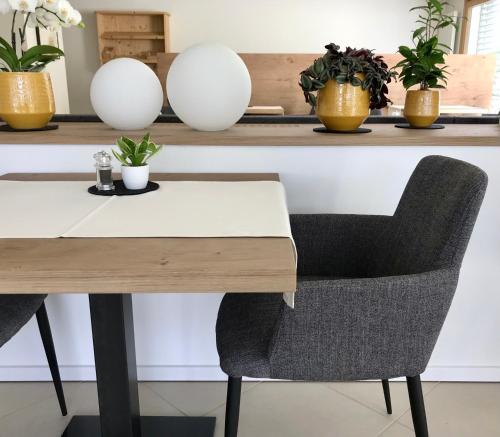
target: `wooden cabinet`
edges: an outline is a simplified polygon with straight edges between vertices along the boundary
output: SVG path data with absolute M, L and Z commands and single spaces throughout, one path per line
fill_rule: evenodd
M 100 63 L 105 63 L 112 59 L 122 57 L 129 57 L 137 59 L 149 65 L 155 70 L 158 60 L 158 53 L 167 53 L 170 49 L 169 20 L 169 14 L 165 12 L 137 11 L 96 11 Z

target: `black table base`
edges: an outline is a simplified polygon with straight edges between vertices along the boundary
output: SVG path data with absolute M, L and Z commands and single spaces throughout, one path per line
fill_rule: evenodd
M 95 360 L 98 398 L 100 416 L 74 416 L 65 431 L 62 437 L 213 437 L 215 425 L 215 417 L 174 417 L 152 416 L 140 417 L 135 350 L 132 303 L 131 294 L 91 294 L 89 297 Z
M 215 417 L 173 417 L 151 416 L 146 416 L 140 418 L 141 430 L 141 437 L 212 437 L 214 433 L 215 421 Z M 74 416 L 62 436 L 63 437 L 101 437 L 100 420 L 98 416 Z

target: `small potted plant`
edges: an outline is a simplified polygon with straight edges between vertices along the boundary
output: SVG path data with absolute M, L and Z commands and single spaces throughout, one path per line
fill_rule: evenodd
M 390 101 L 387 96 L 388 90 L 387 83 L 390 83 L 395 74 L 384 61 L 382 56 L 376 56 L 371 50 L 363 49 L 358 50 L 347 47 L 345 51 L 341 51 L 339 45 L 330 44 L 325 47 L 327 52 L 323 57 L 315 60 L 313 65 L 301 73 L 300 84 L 307 102 L 314 108 L 319 119 L 329 130 L 342 131 L 352 131 L 358 128 L 368 116 L 370 109 L 380 109 L 386 107 Z
M 418 128 L 426 128 L 432 126 L 439 116 L 439 88 L 444 88 L 447 83 L 447 75 L 444 55 L 453 50 L 439 41 L 439 31 L 450 26 L 458 28 L 458 24 L 455 17 L 444 12 L 449 3 L 441 0 L 426 0 L 425 5 L 414 7 L 409 11 L 419 11 L 419 16 L 417 22 L 419 26 L 413 33 L 412 37 L 415 47 L 400 46 L 398 52 L 405 58 L 394 67 L 400 69 L 399 78 L 407 91 L 404 110 L 404 115 L 411 127 Z M 409 89 L 418 85 L 419 89 Z
M 68 1 L 64 0 L 0 0 L 0 13 L 5 14 L 13 11 L 11 34 L 11 43 L 0 37 L 0 93 L 2 97 L 0 101 L 0 117 L 11 127 L 15 129 L 39 129 L 45 127 L 55 113 L 55 105 L 49 73 L 42 72 L 47 65 L 65 55 L 59 48 L 40 44 L 30 48 L 27 47 L 26 36 L 28 27 L 53 30 L 74 25 L 84 28 L 80 13 L 72 7 Z
M 132 190 L 137 190 L 146 188 L 149 180 L 149 165 L 147 161 L 161 150 L 163 146 L 158 146 L 150 140 L 150 135 L 148 132 L 138 143 L 129 138 L 124 136 L 117 140 L 117 144 L 119 152 L 112 150 L 114 156 L 118 159 L 121 164 L 121 170 L 123 182 L 126 188 Z

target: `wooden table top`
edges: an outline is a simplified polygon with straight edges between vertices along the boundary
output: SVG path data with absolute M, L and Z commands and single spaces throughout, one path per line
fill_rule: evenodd
M 195 131 L 181 123 L 156 123 L 147 129 L 156 143 L 168 145 L 176 145 L 265 146 L 415 146 L 500 146 L 500 126 L 492 124 L 448 124 L 443 130 L 420 130 L 395 128 L 393 124 L 375 124 L 365 125 L 374 131 L 368 134 L 353 135 L 316 133 L 311 130 L 319 125 L 305 124 L 237 124 L 227 131 L 217 132 L 205 132 Z M 114 145 L 118 136 L 125 135 L 135 138 L 143 136 L 146 131 L 116 131 L 102 123 L 85 123 L 61 122 L 58 130 L 37 132 L 14 133 L 0 132 L 0 144 L 61 145 Z
M 206 292 L 287 292 L 296 290 L 296 270 L 294 250 L 291 240 L 284 238 L 58 238 L 54 239 L 0 239 L 0 293 L 117 293 Z M 152 180 L 214 180 L 223 181 L 280 180 L 277 174 L 153 174 Z M 6 180 L 93 180 L 94 174 L 8 174 L 0 178 Z

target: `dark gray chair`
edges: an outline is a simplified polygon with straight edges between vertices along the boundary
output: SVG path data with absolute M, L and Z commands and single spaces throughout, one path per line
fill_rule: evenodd
M 60 408 L 63 416 L 67 416 L 67 411 L 63 389 L 61 380 L 52 335 L 44 301 L 47 295 L 0 295 L 0 347 L 13 337 L 35 314 L 52 377 Z
M 384 379 L 384 391 L 388 392 L 388 379 L 406 376 L 416 437 L 426 437 L 428 433 L 420 376 L 427 365 L 455 293 L 461 264 L 487 185 L 487 176 L 482 170 L 465 162 L 438 156 L 428 156 L 420 162 L 407 185 L 394 216 L 330 215 L 291 215 L 291 225 L 298 252 L 298 285 L 294 310 L 285 305 L 280 294 L 226 294 L 221 304 L 216 325 L 217 343 L 221 368 L 229 377 L 225 436 L 236 437 L 237 433 L 242 376 L 262 378 L 316 381 L 338 381 Z

